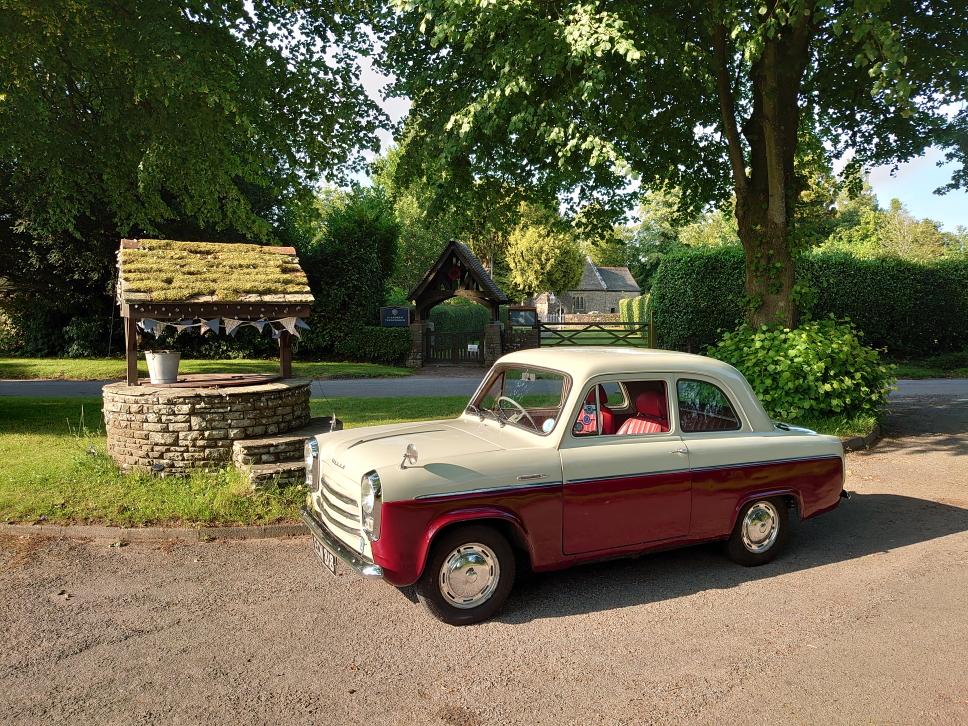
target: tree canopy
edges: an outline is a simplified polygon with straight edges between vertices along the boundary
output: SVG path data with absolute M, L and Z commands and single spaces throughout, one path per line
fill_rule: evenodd
M 796 324 L 794 256 L 803 239 L 796 227 L 796 214 L 811 171 L 851 148 L 854 168 L 912 158 L 934 143 L 957 150 L 964 145 L 965 110 L 952 121 L 946 105 L 965 99 L 968 73 L 968 18 L 962 4 L 945 0 L 765 0 L 761 2 L 665 0 L 643 3 L 609 0 L 593 4 L 579 1 L 465 3 L 458 0 L 396 0 L 397 14 L 387 26 L 383 68 L 397 76 L 393 92 L 410 97 L 414 103 L 403 134 L 403 172 L 446 188 L 458 167 L 466 179 L 484 175 L 553 192 L 576 205 L 594 202 L 604 210 L 625 204 L 633 177 L 648 189 L 680 189 L 683 210 L 700 211 L 707 203 L 734 197 L 738 234 L 745 250 L 747 307 L 752 322 Z
M 369 41 L 360 22 L 367 17 L 367 2 L 343 0 L 323 6 L 309 0 L 283 3 L 269 1 L 123 0 L 5 0 L 0 6 L 0 180 L 3 186 L 5 246 L 16 246 L 18 233 L 40 238 L 66 233 L 82 238 L 91 219 L 112 232 L 155 231 L 168 220 L 190 220 L 207 229 L 231 227 L 260 239 L 270 236 L 271 222 L 254 211 L 251 193 L 262 188 L 284 198 L 324 175 L 337 175 L 353 162 L 360 147 L 377 148 L 375 131 L 382 114 L 360 85 L 355 53 L 368 51 Z

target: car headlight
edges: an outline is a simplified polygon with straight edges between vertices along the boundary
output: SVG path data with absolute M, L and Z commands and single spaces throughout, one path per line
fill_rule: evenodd
M 382 487 L 380 477 L 376 471 L 371 471 L 362 477 L 361 486 L 361 521 L 364 531 L 371 542 L 378 541 L 380 534 L 382 502 Z
M 306 470 L 306 484 L 309 490 L 313 492 L 317 491 L 319 486 L 319 478 L 318 474 L 319 464 L 319 447 L 316 438 L 310 438 L 305 441 L 304 448 L 304 454 Z

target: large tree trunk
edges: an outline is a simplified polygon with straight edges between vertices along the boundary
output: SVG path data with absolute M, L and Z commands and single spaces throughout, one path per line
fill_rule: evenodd
M 723 24 L 716 27 L 713 38 L 718 90 L 725 137 L 728 145 L 733 176 L 739 237 L 745 252 L 747 311 L 748 321 L 754 326 L 778 324 L 796 328 L 798 314 L 793 296 L 795 280 L 791 223 L 798 187 L 795 170 L 800 114 L 799 95 L 814 27 L 809 14 L 796 25 L 766 40 L 762 54 L 750 69 L 752 104 L 750 116 L 742 125 L 743 146 L 736 118 L 731 67 L 732 52 Z

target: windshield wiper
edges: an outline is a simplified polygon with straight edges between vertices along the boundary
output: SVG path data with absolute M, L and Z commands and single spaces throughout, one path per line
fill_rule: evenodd
M 473 414 L 477 415 L 482 423 L 484 420 L 484 415 L 482 411 L 478 407 L 472 403 L 469 403 L 465 410 L 469 411 Z

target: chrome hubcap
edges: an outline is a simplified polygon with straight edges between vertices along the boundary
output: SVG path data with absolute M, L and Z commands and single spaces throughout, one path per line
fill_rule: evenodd
M 448 603 L 460 609 L 467 609 L 475 607 L 483 603 L 492 595 L 498 584 L 500 575 L 500 566 L 497 558 L 489 548 L 479 543 L 468 543 L 455 549 L 445 558 L 440 571 L 438 581 L 440 592 Z
M 745 515 L 741 528 L 743 544 L 748 551 L 755 554 L 768 550 L 775 543 L 778 533 L 778 513 L 774 505 L 767 501 L 759 501 L 754 504 Z

